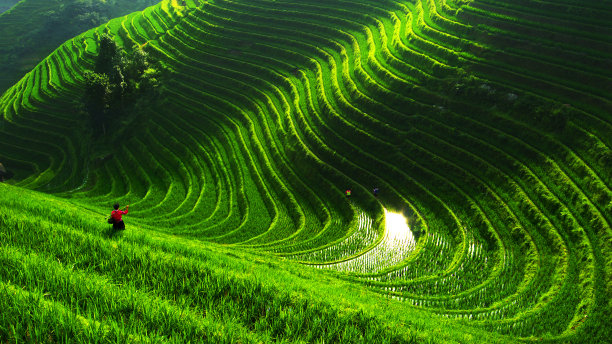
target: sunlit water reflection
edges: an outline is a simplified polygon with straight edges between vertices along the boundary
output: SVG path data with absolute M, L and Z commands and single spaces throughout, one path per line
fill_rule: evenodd
M 407 220 L 401 213 L 393 213 L 385 209 L 385 238 L 383 242 L 389 249 L 397 248 L 399 249 L 403 246 L 415 246 L 415 240 L 413 234 L 408 225 Z
M 371 273 L 377 272 L 381 270 L 399 263 L 408 257 L 414 249 L 416 242 L 413 234 L 408 225 L 407 220 L 401 213 L 393 213 L 385 209 L 385 231 L 383 239 L 377 246 L 365 253 L 352 259 L 338 263 L 315 265 L 315 267 L 320 268 L 354 272 Z

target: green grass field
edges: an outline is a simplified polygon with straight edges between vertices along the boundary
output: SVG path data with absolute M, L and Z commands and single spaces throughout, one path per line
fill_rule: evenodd
M 505 343 L 528 342 L 607 343 L 612 336 L 612 68 L 612 4 L 605 1 L 461 0 L 277 0 L 165 0 L 147 9 L 120 17 L 66 41 L 0 97 L 0 160 L 15 176 L 0 187 L 0 343 L 36 342 L 385 343 Z M 79 111 L 87 69 L 92 69 L 98 52 L 97 34 L 108 32 L 127 50 L 140 45 L 164 72 L 161 99 L 127 127 L 122 139 L 102 148 L 91 145 L 87 117 Z M 115 232 L 105 223 L 113 203 L 131 204 L 125 232 Z

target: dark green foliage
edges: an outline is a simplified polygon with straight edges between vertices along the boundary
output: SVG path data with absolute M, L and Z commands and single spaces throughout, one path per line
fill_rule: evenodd
M 101 73 L 110 74 L 114 66 L 118 64 L 120 56 L 118 54 L 119 49 L 113 38 L 110 35 L 104 34 L 99 37 L 99 54 L 96 61 L 95 68 L 95 73 Z
M 8 10 L 18 2 L 20 0 L 2 0 L 4 1 L 0 1 L 0 14 Z
M 470 102 L 483 104 L 492 110 L 504 112 L 513 118 L 517 118 L 546 132 L 553 133 L 561 133 L 565 128 L 568 122 L 576 113 L 576 109 L 569 105 L 550 101 L 538 96 L 513 90 L 498 84 L 493 84 L 469 74 L 461 70 L 458 77 L 450 78 L 439 81 L 430 82 L 429 86 L 440 91 L 461 102 Z
M 518 100 L 514 107 L 515 111 L 522 115 L 528 121 L 540 127 L 545 130 L 552 132 L 560 132 L 566 127 L 567 123 L 571 118 L 572 114 L 575 110 L 568 104 L 561 104 L 550 102 L 543 102 L 535 97 L 527 95 Z
M 85 107 L 90 116 L 90 117 L 94 131 L 104 133 L 106 132 L 108 105 L 112 93 L 108 75 L 88 71 L 85 75 L 86 81 L 86 91 L 84 99 Z
M 159 1 L 153 0 L 66 0 L 60 1 L 38 0 L 25 0 L 11 8 L 10 12 L 3 13 L 0 23 L 0 94 L 35 66 L 37 62 L 52 51 L 60 44 L 66 40 L 82 32 L 105 23 L 110 19 L 119 16 L 153 5 Z M 5 6 L 12 5 L 18 1 L 5 1 L 0 3 L 0 13 Z
M 146 108 L 153 100 L 157 94 L 159 85 L 158 80 L 159 75 L 158 71 L 150 66 L 147 53 L 138 47 L 130 54 L 126 53 L 123 49 L 119 48 L 112 37 L 106 33 L 99 36 L 99 53 L 95 62 L 94 71 L 87 71 L 85 75 L 86 81 L 86 88 L 83 100 L 84 106 L 92 122 L 92 128 L 95 136 L 106 135 L 109 131 L 114 132 L 120 130 L 124 119 L 132 119 Z

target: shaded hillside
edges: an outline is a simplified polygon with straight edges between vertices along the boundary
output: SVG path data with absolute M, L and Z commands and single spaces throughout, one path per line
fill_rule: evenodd
M 4 0 L 0 1 L 0 14 L 8 10 L 18 2 L 20 0 Z
M 111 203 L 131 204 L 130 217 L 138 224 L 137 231 L 160 236 L 220 244 L 239 252 L 258 252 L 311 266 L 358 289 L 392 301 L 396 311 L 410 315 L 427 313 L 421 339 L 464 342 L 483 342 L 482 331 L 493 333 L 502 341 L 604 342 L 609 336 L 612 293 L 612 127 L 610 90 L 612 77 L 611 6 L 598 1 L 533 1 L 473 0 L 363 1 L 170 0 L 110 22 L 67 41 L 0 98 L 0 160 L 15 173 L 14 186 L 46 192 L 85 209 L 81 215 L 107 213 Z M 86 116 L 79 111 L 86 71 L 93 69 L 98 51 L 98 36 L 107 31 L 127 50 L 138 43 L 164 72 L 161 102 L 141 109 L 144 114 L 138 122 L 123 121 L 129 135 L 106 145 L 107 153 L 95 157 Z M 246 341 L 284 340 L 370 342 L 355 330 L 362 326 L 349 321 L 328 332 L 312 334 L 310 324 L 293 323 L 289 326 L 257 325 L 267 314 L 260 310 L 226 314 L 257 334 Z M 196 316 L 210 309 L 190 287 L 180 297 L 148 285 L 143 277 L 134 287 L 137 292 L 153 291 L 156 296 L 179 308 L 188 303 Z M 409 325 L 380 335 L 382 342 L 418 341 Z M 388 210 L 408 217 L 411 233 L 390 233 Z M 275 301 L 273 293 L 242 293 L 237 302 Z M 456 325 L 457 338 L 435 331 L 435 320 Z M 179 336 L 169 328 L 158 328 L 147 317 L 142 326 L 157 329 L 152 336 Z M 14 239 L 6 250 L 27 251 L 26 239 Z M 100 245 L 113 245 L 98 237 L 89 222 L 73 231 L 90 231 Z M 31 250 L 53 256 L 62 254 L 41 245 Z M 187 268 L 172 279 L 178 284 L 182 272 L 188 285 L 193 272 Z M 112 268 L 95 272 L 114 280 Z M 105 315 L 87 314 L 89 321 L 103 321 Z M 329 301 L 344 297 L 329 290 Z M 281 306 L 280 317 L 294 315 Z M 29 286 L 26 282 L 14 282 L 14 288 Z M 124 321 L 109 309 L 115 323 Z M 70 312 L 75 306 L 59 299 Z M 79 262 L 80 255 L 65 263 Z
M 3 13 L 0 17 L 0 92 L 3 92 L 27 73 L 41 60 L 66 40 L 82 32 L 105 23 L 110 19 L 143 9 L 158 2 L 157 0 L 111 0 L 107 1 L 95 0 L 23 0 L 9 12 Z M 0 3 L 0 10 L 6 2 L 6 11 L 19 1 L 5 1 Z

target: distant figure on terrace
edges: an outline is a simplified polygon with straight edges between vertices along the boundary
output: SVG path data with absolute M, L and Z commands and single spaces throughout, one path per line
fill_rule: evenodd
M 377 187 L 376 186 L 373 190 L 373 194 L 376 198 L 377 197 L 379 192 L 379 188 Z
M 122 219 L 122 215 L 128 214 L 129 206 L 128 204 L 125 209 L 126 210 L 119 210 L 119 204 L 117 203 L 113 205 L 114 209 L 111 213 L 111 217 L 113 226 L 113 229 L 118 230 L 125 230 L 125 225 Z
M 351 198 L 350 197 L 352 193 L 351 189 L 347 189 L 345 193 L 347 198 Z

